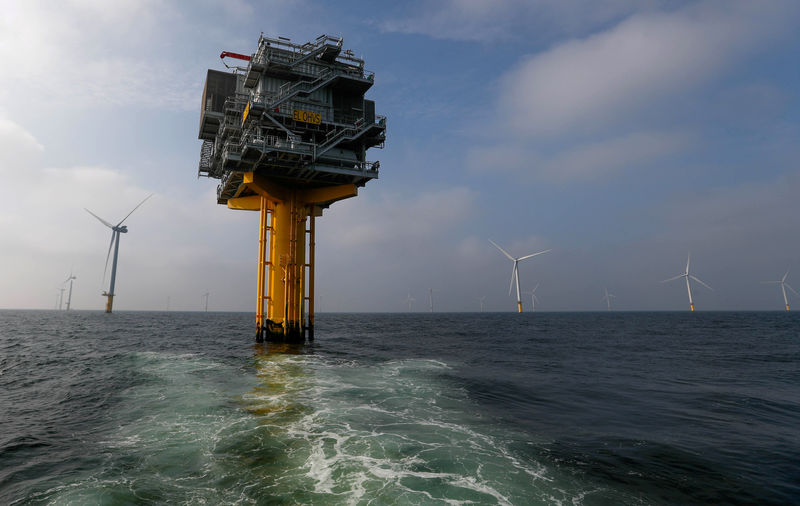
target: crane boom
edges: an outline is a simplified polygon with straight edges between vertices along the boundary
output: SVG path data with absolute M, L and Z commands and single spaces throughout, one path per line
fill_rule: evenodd
M 223 51 L 220 55 L 220 58 L 223 59 L 226 57 L 229 57 L 247 61 L 251 60 L 251 57 L 246 55 L 241 54 L 227 51 Z

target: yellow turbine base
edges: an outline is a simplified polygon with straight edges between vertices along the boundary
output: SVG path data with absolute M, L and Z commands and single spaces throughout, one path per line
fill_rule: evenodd
M 256 173 L 251 172 L 243 174 L 243 182 L 254 195 L 229 199 L 228 207 L 232 209 L 255 210 L 260 211 L 259 246 L 259 257 L 257 281 L 257 340 L 284 341 L 303 341 L 306 335 L 313 340 L 314 308 L 314 277 L 315 217 L 322 214 L 322 205 L 328 205 L 339 200 L 357 195 L 356 185 L 350 184 L 319 188 L 306 188 L 282 184 Z
M 790 307 L 787 303 L 786 307 L 786 311 L 790 311 Z
M 695 310 L 694 304 L 690 304 L 690 311 L 692 312 L 696 311 Z
M 114 295 L 108 294 L 106 294 L 107 300 L 105 311 L 107 313 L 112 313 L 113 303 L 113 299 Z
M 520 301 L 518 301 L 518 312 L 521 313 L 523 312 L 522 307 L 522 305 Z

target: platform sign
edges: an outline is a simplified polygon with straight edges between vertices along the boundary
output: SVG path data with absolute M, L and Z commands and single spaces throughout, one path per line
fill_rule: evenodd
M 321 123 L 321 114 L 297 109 L 294 109 L 293 112 L 292 117 L 294 120 L 317 125 Z

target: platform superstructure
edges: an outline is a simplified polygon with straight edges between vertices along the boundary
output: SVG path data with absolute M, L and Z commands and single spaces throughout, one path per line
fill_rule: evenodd
M 297 44 L 286 38 L 271 38 L 261 35 L 255 54 L 247 55 L 225 52 L 220 56 L 236 58 L 247 64 L 228 71 L 208 70 L 202 100 L 199 136 L 202 142 L 198 175 L 220 180 L 217 190 L 217 202 L 233 209 L 260 211 L 259 252 L 257 290 L 257 339 L 294 340 L 313 338 L 314 300 L 314 250 L 315 220 L 332 202 L 357 195 L 357 189 L 378 176 L 379 162 L 367 160 L 367 149 L 384 145 L 387 118 L 375 114 L 375 103 L 364 96 L 374 83 L 374 74 L 364 69 L 364 61 L 342 47 L 342 39 L 323 35 L 311 42 Z

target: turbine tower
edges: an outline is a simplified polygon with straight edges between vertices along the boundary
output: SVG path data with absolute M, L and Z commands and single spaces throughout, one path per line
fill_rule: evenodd
M 71 270 L 69 277 L 65 280 L 63 284 L 65 284 L 69 281 L 69 289 L 66 307 L 66 310 L 69 311 L 71 307 L 71 298 L 72 294 L 73 282 L 76 278 L 72 273 L 72 271 Z
M 483 312 L 484 310 L 484 302 L 486 298 L 486 296 L 481 296 L 483 297 L 476 297 L 480 304 L 480 312 Z
M 615 298 L 616 296 L 608 292 L 607 287 L 604 288 L 605 294 L 601 300 L 603 300 L 607 302 L 607 310 L 610 311 L 611 307 L 610 302 L 611 298 Z
M 786 311 L 790 311 L 790 307 L 788 301 L 786 290 L 787 286 L 795 295 L 799 295 L 786 281 L 789 271 L 787 270 L 781 280 L 775 281 L 766 281 L 762 283 L 767 283 L 771 284 L 776 283 L 780 284 L 785 306 Z
M 535 294 L 536 291 L 539 285 L 538 282 L 537 284 L 533 289 L 529 291 L 523 292 L 523 294 L 527 295 L 531 295 L 531 297 L 532 307 L 531 312 L 535 312 L 535 305 L 537 301 L 538 303 L 538 298 Z
M 432 288 L 429 288 L 429 312 L 433 313 L 433 292 L 436 291 Z
M 690 283 L 690 279 L 695 281 L 699 283 L 708 289 L 713 290 L 710 286 L 705 283 L 698 278 L 694 276 L 689 273 L 690 259 L 690 252 L 687 258 L 687 262 L 685 271 L 683 273 L 668 279 L 662 281 L 662 283 L 668 282 L 682 278 L 685 278 L 687 289 L 690 307 L 690 312 L 695 310 L 694 306 L 693 301 Z
M 113 246 L 114 251 L 109 291 L 103 292 L 103 296 L 107 297 L 105 313 L 112 313 L 116 274 L 118 258 L 118 251 L 120 234 L 128 232 L 127 227 L 121 224 L 137 209 L 154 194 L 150 194 L 135 207 L 118 223 L 114 225 L 104 220 L 89 210 L 84 208 L 86 211 L 112 230 L 112 234 L 104 269 L 103 284 L 105 283 L 105 274 L 107 270 L 109 257 Z
M 408 311 L 411 312 L 412 310 L 413 303 L 415 302 L 415 298 L 412 297 L 409 292 L 407 299 L 406 300 L 406 301 L 408 305 Z
M 520 294 L 520 290 L 518 270 L 518 263 L 523 260 L 551 251 L 550 249 L 516 258 L 512 256 L 489 238 L 489 242 L 495 246 L 499 250 L 508 258 L 513 261 L 513 266 L 511 280 L 509 288 L 509 294 L 510 296 L 515 282 L 516 282 L 516 289 L 518 312 L 522 313 L 522 304 Z
M 208 304 L 210 292 L 205 292 L 207 293 L 203 294 L 201 298 L 205 298 L 205 312 L 209 311 L 208 310 Z

